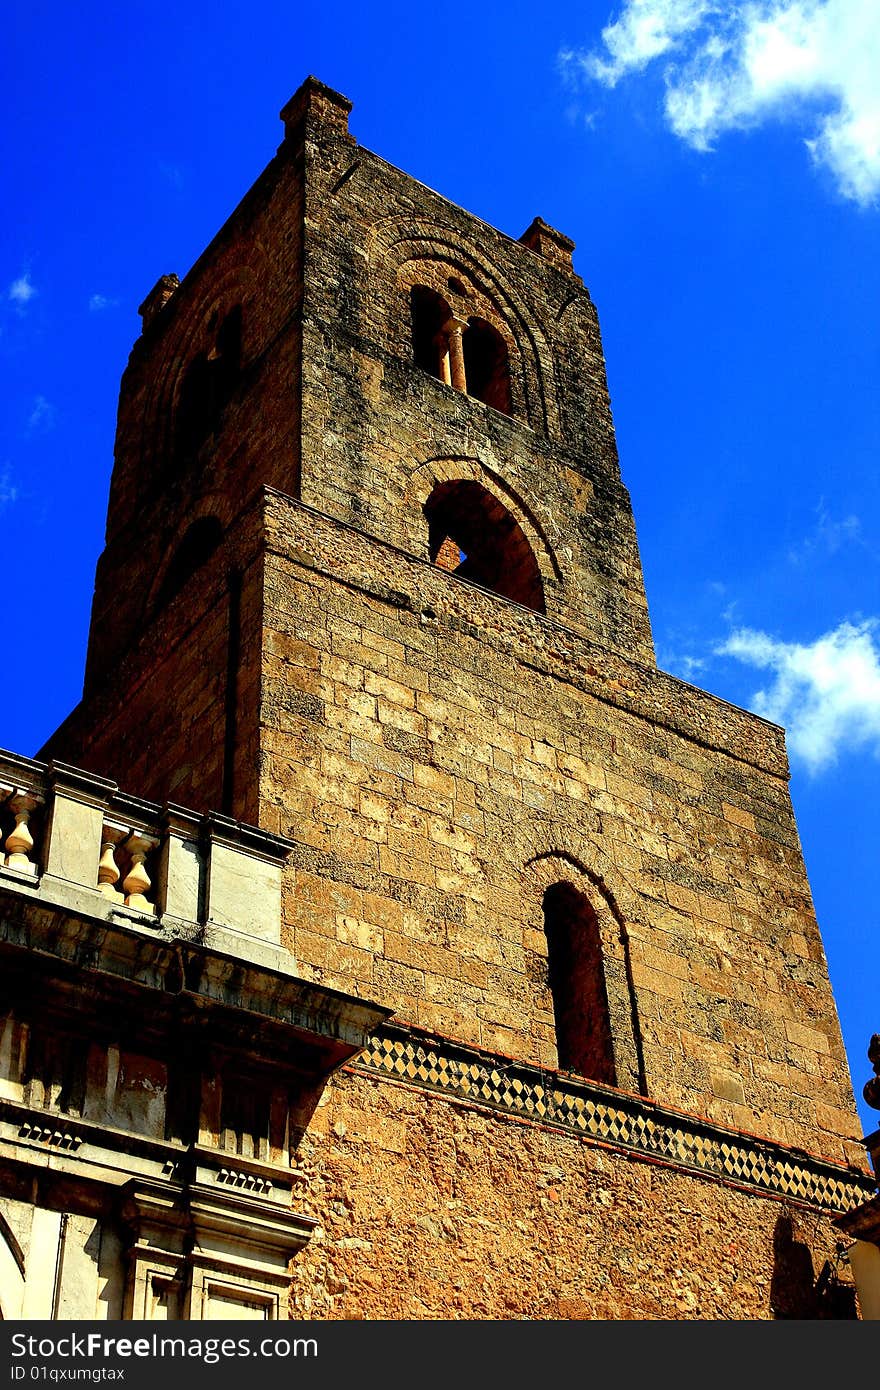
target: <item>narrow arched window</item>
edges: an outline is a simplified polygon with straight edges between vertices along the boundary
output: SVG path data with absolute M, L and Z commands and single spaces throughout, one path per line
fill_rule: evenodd
M 176 431 L 177 455 L 182 459 L 188 459 L 196 454 L 210 431 L 213 409 L 212 375 L 205 353 L 198 353 L 188 366 L 181 386 L 177 410 Z
M 537 561 L 522 527 L 502 503 L 478 482 L 471 480 L 451 480 L 436 484 L 424 508 L 429 530 L 429 555 L 432 563 L 539 612 L 545 612 L 543 585 Z
M 445 334 L 445 327 L 450 318 L 450 308 L 439 294 L 424 286 L 416 286 L 411 291 L 412 338 L 414 360 L 418 366 L 447 384 L 451 383 L 448 345 Z
M 189 364 L 181 385 L 177 408 L 176 431 L 176 453 L 182 461 L 194 458 L 207 438 L 214 432 L 237 384 L 241 368 L 241 344 L 242 314 L 240 306 L 236 306 L 225 317 L 216 332 L 210 349 L 197 354 Z
M 507 346 L 501 334 L 486 321 L 476 318 L 470 318 L 462 337 L 467 393 L 494 408 L 507 414 L 511 414 L 510 373 Z
M 561 1068 L 607 1084 L 616 1084 L 611 1031 L 598 918 L 586 896 L 569 883 L 560 882 L 547 889 L 543 902 L 548 952 L 549 983 L 552 996 L 559 1063 Z

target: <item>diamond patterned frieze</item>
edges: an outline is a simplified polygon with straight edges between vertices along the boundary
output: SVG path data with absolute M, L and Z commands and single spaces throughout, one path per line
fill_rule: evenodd
M 386 1024 L 386 1031 L 373 1039 L 355 1066 L 371 1072 L 394 1076 L 445 1094 L 563 1128 L 631 1153 L 660 1156 L 687 1169 L 833 1209 L 845 1210 L 873 1190 L 871 1179 L 807 1157 L 795 1157 L 682 1115 L 660 1111 L 650 1101 L 616 1094 L 586 1080 L 580 1085 L 568 1075 L 561 1076 L 441 1040 L 414 1036 L 407 1030 Z M 557 1083 L 551 1090 L 545 1084 L 545 1077 Z

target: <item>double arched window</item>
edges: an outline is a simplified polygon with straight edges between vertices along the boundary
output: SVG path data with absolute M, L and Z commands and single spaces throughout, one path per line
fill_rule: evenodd
M 440 380 L 506 414 L 511 414 L 510 368 L 507 345 L 501 334 L 485 320 L 477 317 L 465 319 L 456 316 L 440 294 L 424 286 L 414 286 L 411 292 L 412 338 L 414 359 L 417 365 Z

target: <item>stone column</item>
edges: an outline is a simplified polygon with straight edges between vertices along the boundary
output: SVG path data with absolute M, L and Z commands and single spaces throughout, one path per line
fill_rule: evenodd
M 450 385 L 466 394 L 467 388 L 462 336 L 468 326 L 467 321 L 453 316 L 444 325 L 449 351 L 449 362 L 451 377 Z

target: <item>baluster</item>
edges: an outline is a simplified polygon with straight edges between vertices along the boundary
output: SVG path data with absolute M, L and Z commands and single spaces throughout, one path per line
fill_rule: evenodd
M 116 885 L 120 877 L 120 870 L 115 858 L 115 849 L 130 833 L 128 827 L 104 823 L 102 831 L 101 853 L 98 866 L 97 881 L 98 890 L 111 901 L 120 903 L 124 902 L 124 894 L 117 889 Z
M 123 882 L 125 905 L 155 914 L 155 906 L 145 897 L 152 885 L 144 863 L 147 855 L 158 846 L 159 842 L 157 838 L 135 832 L 125 841 L 125 847 L 131 857 L 131 866 Z
M 34 844 L 28 823 L 31 814 L 41 802 L 41 798 L 27 792 L 19 790 L 10 797 L 7 804 L 15 819 L 15 825 L 5 841 L 6 852 L 5 863 L 7 867 L 36 875 L 37 867 L 30 857 Z

